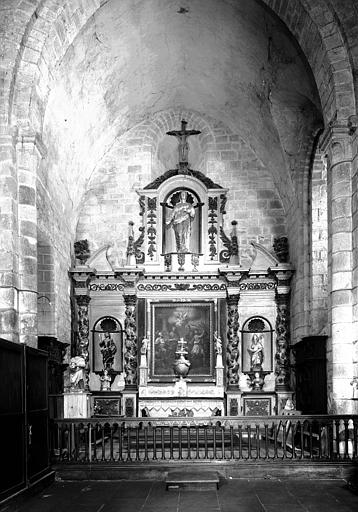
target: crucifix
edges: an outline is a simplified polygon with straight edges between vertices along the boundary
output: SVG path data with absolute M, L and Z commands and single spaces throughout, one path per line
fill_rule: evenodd
M 178 138 L 179 142 L 178 151 L 179 149 L 179 164 L 184 163 L 188 164 L 188 156 L 189 146 L 187 140 L 188 137 L 192 135 L 197 135 L 201 133 L 201 131 L 195 130 L 186 130 L 187 121 L 183 120 L 181 122 L 181 130 L 168 131 L 167 134 L 168 135 L 174 136 Z

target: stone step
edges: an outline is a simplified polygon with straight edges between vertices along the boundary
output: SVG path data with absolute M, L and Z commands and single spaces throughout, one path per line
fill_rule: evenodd
M 166 480 L 166 489 L 169 491 L 186 490 L 205 491 L 210 490 L 214 490 L 218 489 L 219 482 L 219 478 L 217 472 L 201 472 L 173 471 L 169 471 Z

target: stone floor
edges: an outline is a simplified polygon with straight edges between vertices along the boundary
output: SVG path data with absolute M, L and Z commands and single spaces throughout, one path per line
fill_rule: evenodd
M 137 481 L 101 482 L 56 482 L 37 495 L 20 502 L 0 506 L 0 512 L 141 512 L 255 512 L 261 511 L 296 512 L 300 511 L 311 512 L 319 511 L 330 512 L 338 512 L 358 511 L 358 495 L 352 492 L 343 480 L 302 480 L 254 479 L 250 480 L 232 479 L 221 482 L 218 491 L 166 491 L 164 482 Z

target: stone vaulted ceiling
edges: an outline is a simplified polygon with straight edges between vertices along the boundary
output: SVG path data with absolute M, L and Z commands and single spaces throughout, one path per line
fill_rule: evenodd
M 112 2 L 105 3 L 91 18 L 75 39 L 56 67 L 45 113 L 44 140 L 50 151 L 48 163 L 50 175 L 59 175 L 76 210 L 89 178 L 113 143 L 131 128 L 159 111 L 175 107 L 181 107 L 204 114 L 221 121 L 245 139 L 266 167 L 270 169 L 285 204 L 295 199 L 294 188 L 289 171 L 291 156 L 299 153 L 302 140 L 301 133 L 311 134 L 320 120 L 320 102 L 313 78 L 301 52 L 281 22 L 254 1 L 232 2 L 210 0 L 189 2 L 187 12 L 180 13 L 177 1 L 157 0 Z

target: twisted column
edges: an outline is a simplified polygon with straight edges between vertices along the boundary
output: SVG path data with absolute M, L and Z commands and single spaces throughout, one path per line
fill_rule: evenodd
M 290 376 L 289 353 L 289 311 L 288 296 L 285 295 L 277 297 L 277 306 L 276 329 L 276 351 L 275 358 L 276 390 L 289 390 L 290 386 Z
M 136 321 L 136 295 L 124 295 L 124 300 L 126 308 L 125 311 L 125 330 L 126 334 L 124 358 L 124 362 L 125 380 L 127 385 L 137 385 L 137 344 Z
M 88 383 L 89 379 L 88 375 L 89 371 L 89 305 L 91 298 L 87 295 L 77 295 L 76 298 L 77 305 L 78 327 L 78 338 L 76 346 L 76 355 L 80 356 L 84 359 L 86 364 L 85 373 L 85 389 L 88 390 Z
M 238 305 L 239 295 L 230 295 L 227 299 L 228 323 L 226 355 L 227 369 L 227 381 L 230 387 L 231 386 L 239 387 L 239 338 L 238 334 L 239 326 L 239 322 Z

